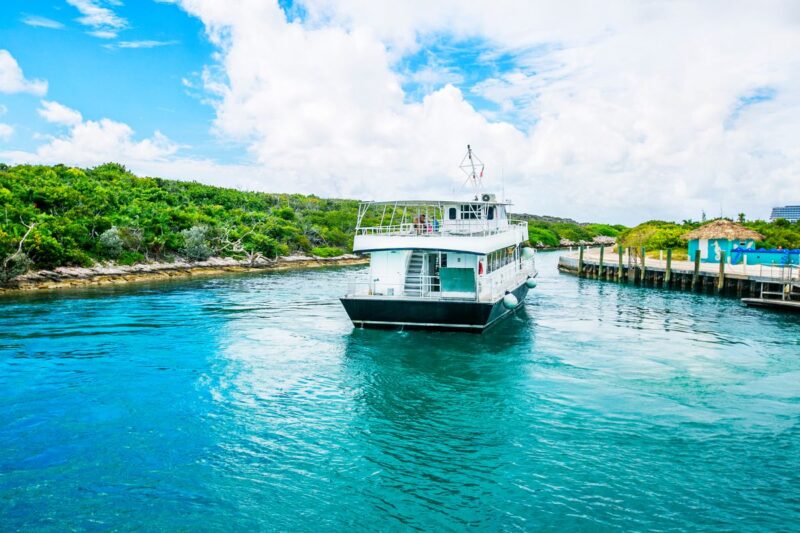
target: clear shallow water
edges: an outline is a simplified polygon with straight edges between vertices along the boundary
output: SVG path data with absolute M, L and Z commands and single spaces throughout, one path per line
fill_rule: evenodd
M 554 254 L 540 254 L 541 285 L 528 298 L 525 311 L 484 335 L 354 330 L 336 298 L 357 268 L 224 278 L 0 299 L 0 529 L 324 530 L 421 528 L 452 531 L 471 526 L 486 530 L 797 530 L 800 523 L 800 316 L 745 309 L 736 300 L 616 286 L 556 274 Z

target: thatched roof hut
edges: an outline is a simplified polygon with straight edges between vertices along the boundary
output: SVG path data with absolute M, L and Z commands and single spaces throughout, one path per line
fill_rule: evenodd
M 719 219 L 708 223 L 700 227 L 681 236 L 685 240 L 722 239 L 743 241 L 744 240 L 763 240 L 764 236 L 757 232 L 726 219 Z

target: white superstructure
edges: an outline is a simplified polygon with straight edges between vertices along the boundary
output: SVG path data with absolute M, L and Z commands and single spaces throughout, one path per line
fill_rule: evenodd
M 455 298 L 486 302 L 496 301 L 535 273 L 532 250 L 523 253 L 522 245 L 528 238 L 527 221 L 509 221 L 506 203 L 496 201 L 494 195 L 482 194 L 480 198 L 470 201 L 408 201 L 363 203 L 360 207 L 353 250 L 357 253 L 367 253 L 371 256 L 369 279 L 351 288 L 353 295 L 411 298 Z

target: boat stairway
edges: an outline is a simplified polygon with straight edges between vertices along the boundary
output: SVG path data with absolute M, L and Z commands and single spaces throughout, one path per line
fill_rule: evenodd
M 408 296 L 421 296 L 423 291 L 423 279 L 422 275 L 423 265 L 423 258 L 421 253 L 413 252 L 410 259 L 405 279 L 404 294 Z

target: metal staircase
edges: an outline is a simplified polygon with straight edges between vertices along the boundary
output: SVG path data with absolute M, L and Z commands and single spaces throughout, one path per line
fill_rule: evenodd
M 423 283 L 423 253 L 414 250 L 409 261 L 405 279 L 404 292 L 405 296 L 421 296 L 424 290 Z

